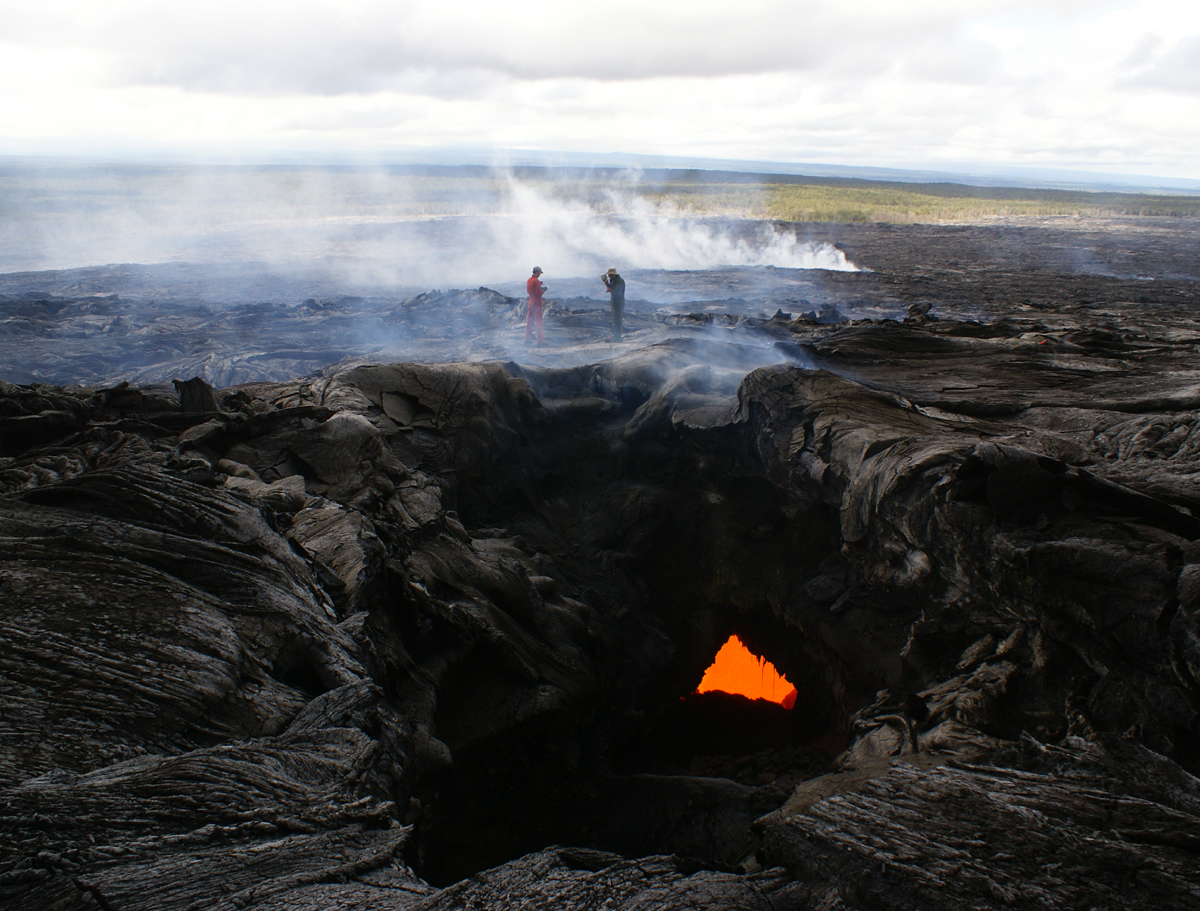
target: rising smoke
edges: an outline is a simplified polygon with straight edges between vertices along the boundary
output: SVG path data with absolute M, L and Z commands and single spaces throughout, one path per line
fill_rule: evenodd
M 615 265 L 625 269 L 699 270 L 730 266 L 774 266 L 779 268 L 857 271 L 841 251 L 827 243 L 801 242 L 791 233 L 765 223 L 750 227 L 727 219 L 704 219 L 669 203 L 655 203 L 618 185 L 606 189 L 603 209 L 590 201 L 557 197 L 538 186 L 509 179 L 508 210 L 497 231 L 497 245 L 518 260 L 546 260 L 554 263 L 558 273 L 566 275 L 590 275 L 602 266 Z

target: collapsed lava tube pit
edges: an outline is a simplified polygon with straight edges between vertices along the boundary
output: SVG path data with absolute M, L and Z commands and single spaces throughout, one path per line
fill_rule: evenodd
M 731 635 L 716 655 L 712 663 L 705 673 L 695 693 L 715 691 L 744 696 L 751 699 L 762 699 L 777 703 L 790 710 L 796 702 L 797 690 L 769 661 L 752 653 L 736 635 Z

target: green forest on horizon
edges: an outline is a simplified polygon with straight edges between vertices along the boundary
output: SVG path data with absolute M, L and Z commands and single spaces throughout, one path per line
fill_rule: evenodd
M 767 176 L 761 183 L 696 181 L 672 181 L 640 191 L 640 195 L 660 205 L 671 206 L 701 214 L 726 215 L 787 221 L 885 222 L 889 223 L 964 222 L 1010 217 L 1200 217 L 1200 197 L 1095 191 L 984 187 L 945 183 L 917 184 L 866 181 L 802 179 L 781 180 Z

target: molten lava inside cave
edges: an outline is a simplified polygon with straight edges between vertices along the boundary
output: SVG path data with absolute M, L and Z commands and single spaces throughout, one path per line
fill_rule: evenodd
M 718 691 L 754 699 L 763 699 L 781 704 L 787 710 L 794 706 L 798 690 L 765 659 L 752 653 L 737 635 L 731 635 L 716 655 L 712 663 L 706 671 L 695 693 Z
M 823 740 L 831 737 L 829 712 L 819 696 L 785 678 L 771 662 L 751 651 L 740 635 L 732 633 L 717 652 L 697 688 L 664 704 L 661 712 L 626 730 L 614 740 L 610 758 L 613 768 L 625 773 L 652 772 L 661 774 L 727 777 L 748 784 L 759 784 L 766 767 L 787 757 L 805 767 L 804 778 L 825 768 L 829 758 Z M 747 763 L 753 758 L 759 765 L 752 770 Z

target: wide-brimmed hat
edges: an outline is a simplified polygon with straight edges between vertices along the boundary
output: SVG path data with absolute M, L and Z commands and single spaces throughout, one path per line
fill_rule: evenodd
M 617 269 L 615 268 L 609 268 L 606 274 L 611 275 L 617 275 L 618 273 Z

